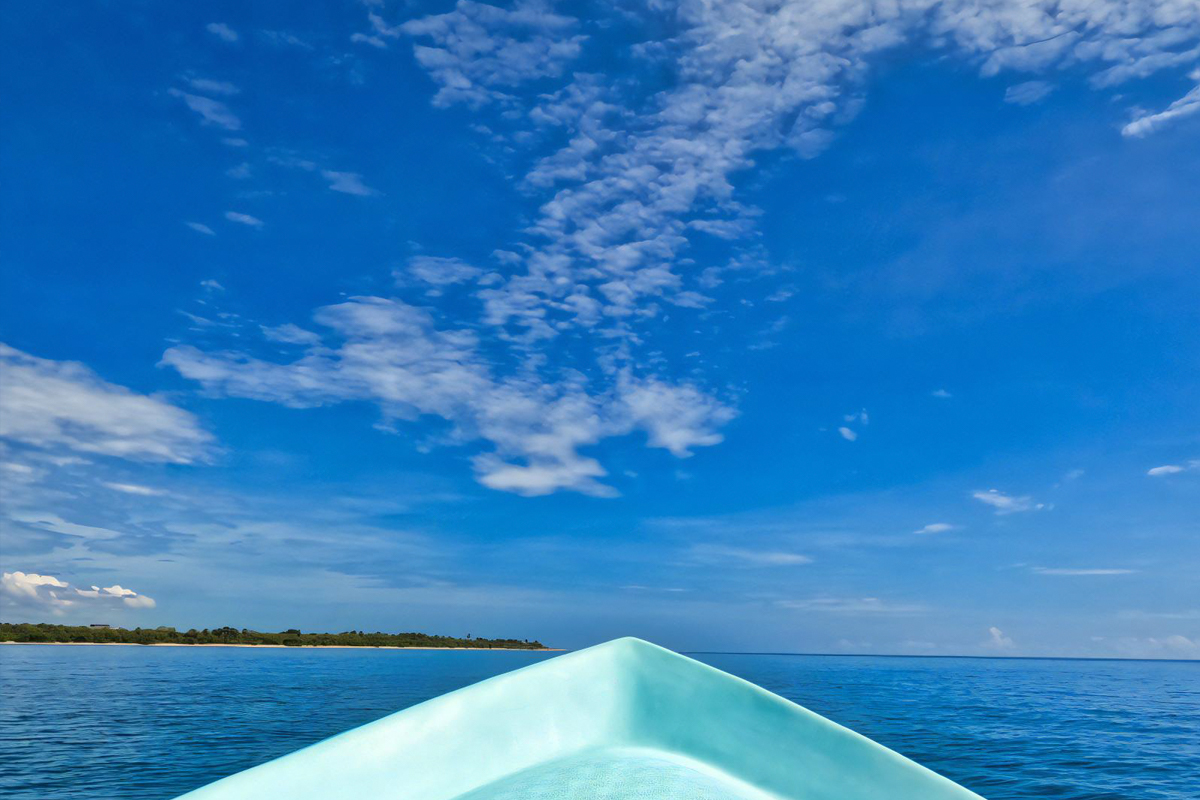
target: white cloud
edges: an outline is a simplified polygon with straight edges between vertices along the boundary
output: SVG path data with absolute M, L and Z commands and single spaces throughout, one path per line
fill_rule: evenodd
M 317 333 L 306 330 L 292 323 L 288 323 L 278 326 L 260 326 L 263 334 L 269 340 L 282 343 L 306 345 L 317 345 L 321 342 L 321 338 Z
M 1106 576 L 1132 574 L 1138 570 L 1120 568 L 1059 568 L 1033 567 L 1032 571 L 1038 574 L 1056 576 Z
M 379 196 L 381 192 L 365 184 L 362 175 L 356 172 L 342 171 L 325 168 L 314 157 L 310 157 L 286 150 L 277 150 L 268 157 L 268 161 L 278 166 L 318 174 L 328 182 L 328 187 L 331 191 L 358 196 Z
M 197 232 L 210 236 L 214 236 L 216 235 L 212 228 L 202 223 L 197 222 L 187 221 L 184 224 L 191 229 Z
M 1185 465 L 1173 464 L 1163 465 L 1149 469 L 1146 474 L 1152 477 L 1159 477 L 1181 473 L 1187 471 L 1200 469 L 1200 459 L 1189 460 Z
M 843 426 L 837 429 L 839 434 L 846 440 L 852 442 L 858 438 L 858 434 L 849 428 Z
M 620 586 L 619 588 L 628 591 L 639 591 L 677 593 L 682 593 L 690 590 L 678 587 L 655 587 L 633 584 Z
M 231 147 L 240 148 L 247 147 L 249 143 L 246 139 L 235 137 L 225 137 L 220 141 L 224 144 Z
M 224 291 L 224 286 L 214 279 L 207 279 L 200 281 L 199 285 L 203 288 L 211 292 L 214 291 Z
M 460 102 L 477 105 L 509 97 L 502 91 L 533 79 L 560 76 L 568 62 L 577 58 L 587 37 L 576 33 L 578 20 L 551 12 L 547 5 L 536 0 L 519 0 L 511 9 L 465 0 L 459 0 L 453 11 L 409 21 L 397 27 L 390 27 L 375 13 L 368 15 L 375 31 L 372 36 L 358 39 L 375 45 L 384 44 L 382 37 L 395 38 L 402 33 L 432 45 L 414 44 L 413 51 L 416 60 L 440 87 L 433 102 L 440 107 Z
M 1054 89 L 1053 85 L 1044 81 L 1035 80 L 1014 85 L 1007 88 L 1004 99 L 1006 103 L 1021 105 L 1029 105 L 1037 103 L 1049 95 Z
M 199 115 L 204 124 L 216 126 L 231 131 L 241 130 L 241 121 L 224 103 L 210 98 L 185 92 L 178 89 L 173 88 L 168 91 L 172 96 L 182 99 L 187 107 Z
M 995 489 L 991 489 L 984 491 L 974 491 L 971 496 L 980 501 L 994 508 L 996 514 L 1001 515 L 1042 509 L 1046 506 L 1041 503 L 1035 503 L 1030 496 L 1009 496 Z
M 263 221 L 253 216 L 239 212 L 231 211 L 226 211 L 224 217 L 229 221 L 257 228 L 261 228 L 264 224 Z
M 513 464 L 496 455 L 486 454 L 475 458 L 474 462 L 480 483 L 492 489 L 510 492 L 526 496 L 543 496 L 565 488 L 596 497 L 615 497 L 619 494 L 615 489 L 595 479 L 604 477 L 607 473 L 597 460 L 573 454 L 566 458 L 538 458 L 525 465 Z
M 919 534 L 936 534 L 954 530 L 957 526 L 947 523 L 940 522 L 928 524 L 913 532 Z
M 19 512 L 11 515 L 12 519 L 32 527 L 86 540 L 110 540 L 120 538 L 121 533 L 113 529 L 91 525 L 84 525 L 67 521 L 56 515 L 42 512 L 30 513 Z
M 371 196 L 380 195 L 379 191 L 368 186 L 363 182 L 362 177 L 359 173 L 328 170 L 321 170 L 321 175 L 330 182 L 329 188 L 333 191 L 359 196 Z
M 1122 128 L 1122 136 L 1138 138 L 1144 137 L 1179 119 L 1192 115 L 1200 111 L 1200 84 L 1185 95 L 1172 103 L 1164 110 L 1157 112 L 1148 112 L 1140 114 Z M 1191 76 L 1195 79 L 1200 80 L 1200 70 Z
M 156 397 L 139 394 L 121 386 L 104 381 L 82 364 L 41 359 L 0 344 L 0 367 L 5 377 L 0 383 L 0 437 L 47 449 L 63 449 L 143 461 L 189 463 L 205 460 L 211 451 L 212 439 L 192 414 Z
M 800 600 L 784 600 L 776 602 L 779 607 L 797 610 L 852 615 L 907 615 L 924 613 L 929 609 L 921 604 L 889 603 L 875 597 L 845 598 L 823 596 Z
M 102 482 L 101 485 L 118 492 L 142 496 L 161 496 L 167 493 L 163 490 L 157 489 L 141 485 L 135 484 L 112 482 Z
M 931 392 L 931 396 L 936 398 L 943 399 L 949 399 L 953 397 L 951 393 L 944 389 L 938 389 Z
M 2 588 L 6 594 L 33 599 L 37 598 L 41 587 L 68 588 L 68 584 L 52 576 L 45 576 L 34 573 L 27 574 L 19 571 L 12 573 L 3 573 L 2 580 Z
M 689 457 L 693 448 L 719 444 L 724 438 L 716 429 L 734 418 L 734 410 L 692 386 L 667 383 L 654 378 L 637 380 L 626 372 L 618 382 L 617 391 L 629 420 L 633 425 L 646 431 L 650 447 L 665 448 L 676 457 Z
M 93 585 L 90 590 L 75 589 L 77 596 L 104 601 L 117 600 L 127 607 L 134 608 L 152 608 L 157 605 L 153 599 L 144 595 L 140 595 L 132 590 L 124 588 L 119 585 L 115 585 L 111 587 L 101 588 Z
M 365 34 L 357 32 L 350 36 L 350 42 L 357 43 L 367 44 L 380 49 L 386 49 L 388 46 L 384 39 L 378 36 Z
M 191 77 L 186 79 L 189 86 L 194 90 L 203 94 L 209 95 L 214 94 L 227 96 L 231 96 L 240 93 L 240 88 L 229 82 L 215 80 L 203 78 Z
M 437 286 L 469 282 L 482 275 L 484 271 L 458 258 L 452 258 L 420 255 L 412 257 L 407 262 L 407 271 L 419 280 Z
M 218 38 L 228 43 L 236 42 L 239 37 L 237 32 L 225 23 L 214 22 L 206 25 L 205 29 Z
M 692 559 L 705 564 L 739 565 L 768 567 L 777 566 L 793 566 L 811 564 L 813 559 L 806 555 L 788 551 L 731 547 L 707 544 L 694 545 L 689 552 Z
M 53 576 L 16 571 L 0 574 L 0 597 L 21 608 L 46 611 L 59 615 L 74 607 L 98 608 L 103 607 L 152 608 L 156 606 L 154 599 L 117 585 L 105 588 L 93 586 L 89 589 L 75 588 Z
M 983 644 L 984 647 L 1001 651 L 1010 650 L 1014 647 L 1014 643 L 1012 639 L 1004 634 L 999 628 L 993 626 L 988 629 L 989 637 Z
M 650 445 L 683 457 L 694 447 L 716 444 L 722 439 L 715 429 L 733 417 L 733 410 L 690 384 L 669 384 L 651 376 L 638 376 L 628 369 L 621 370 L 607 389 L 592 392 L 581 375 L 569 373 L 552 383 L 525 372 L 497 378 L 490 361 L 479 352 L 476 334 L 466 330 L 439 329 L 430 313 L 394 299 L 361 297 L 317 310 L 313 318 L 342 341 L 335 347 L 312 344 L 298 360 L 278 364 L 240 353 L 205 353 L 189 345 L 167 349 L 162 361 L 215 394 L 253 398 L 302 408 L 355 400 L 373 401 L 381 408 L 384 428 L 429 413 L 451 422 L 450 439 L 462 442 L 484 440 L 494 449 L 472 458 L 481 484 L 530 496 L 566 489 L 610 497 L 615 491 L 598 480 L 607 474 L 598 461 L 578 451 L 607 438 L 644 430 Z

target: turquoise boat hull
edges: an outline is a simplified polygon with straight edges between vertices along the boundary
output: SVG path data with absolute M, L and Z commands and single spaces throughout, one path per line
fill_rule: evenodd
M 440 800 L 971 800 L 976 794 L 874 742 L 751 683 L 647 642 L 626 637 L 504 674 L 420 704 L 186 794 L 187 800 L 245 800 L 265 798 L 296 800 L 387 799 Z

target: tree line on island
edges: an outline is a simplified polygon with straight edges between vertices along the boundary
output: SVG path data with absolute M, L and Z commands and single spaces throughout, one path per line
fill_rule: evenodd
M 539 641 L 477 638 L 468 634 L 465 638 L 434 635 L 414 632 L 396 633 L 349 631 L 338 633 L 303 633 L 297 628 L 275 633 L 225 627 L 181 632 L 172 627 L 142 628 L 129 629 L 106 626 L 69 626 L 46 623 L 30 624 L 0 623 L 0 642 L 36 643 L 159 644 L 202 645 L 206 644 L 251 645 L 378 647 L 415 647 L 547 650 Z

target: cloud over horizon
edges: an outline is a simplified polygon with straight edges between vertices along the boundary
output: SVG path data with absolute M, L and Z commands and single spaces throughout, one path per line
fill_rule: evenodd
M 93 586 L 87 589 L 79 589 L 53 576 L 15 571 L 0 574 L 0 597 L 6 604 L 22 610 L 47 611 L 57 616 L 61 616 L 71 611 L 101 608 L 122 607 L 132 609 L 147 609 L 156 607 L 154 599 L 118 585 L 104 588 Z

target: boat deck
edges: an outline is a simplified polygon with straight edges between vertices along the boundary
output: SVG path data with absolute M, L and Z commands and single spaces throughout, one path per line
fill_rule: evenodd
M 538 765 L 503 778 L 459 796 L 456 800 L 773 800 L 773 796 L 697 761 L 664 751 L 646 748 L 617 747 L 597 749 Z

